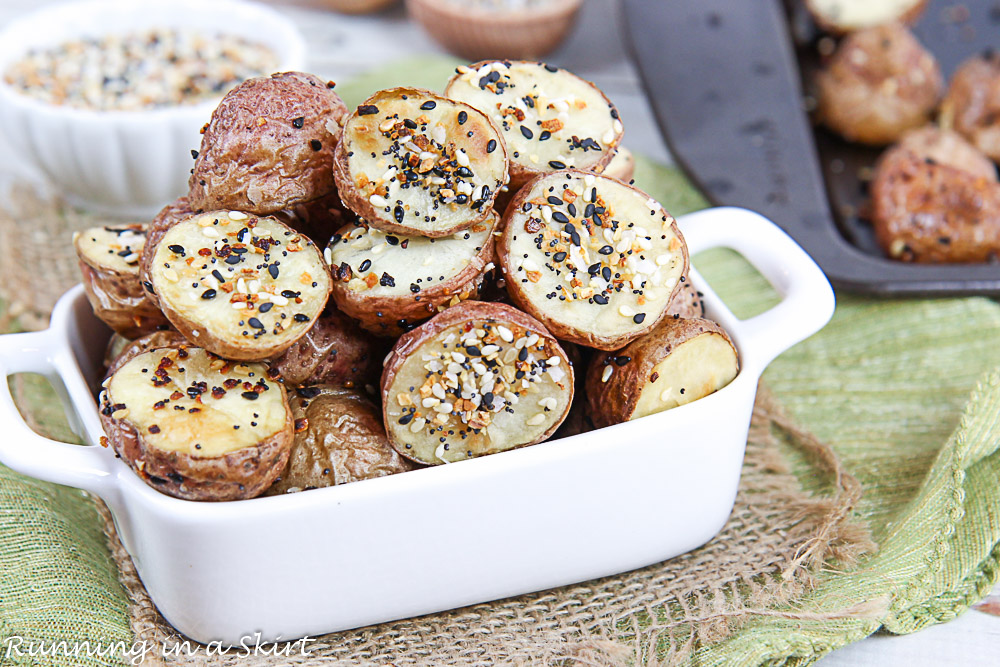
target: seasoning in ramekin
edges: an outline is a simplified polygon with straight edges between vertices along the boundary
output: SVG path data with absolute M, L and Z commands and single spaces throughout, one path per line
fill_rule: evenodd
M 272 72 L 278 65 L 277 55 L 268 46 L 233 35 L 209 33 L 191 29 L 170 29 L 162 28 L 67 41 L 51 47 L 31 50 L 4 73 L 5 82 L 24 94 L 51 104 L 94 110 L 139 110 L 195 103 L 211 97 L 219 97 L 244 79 Z

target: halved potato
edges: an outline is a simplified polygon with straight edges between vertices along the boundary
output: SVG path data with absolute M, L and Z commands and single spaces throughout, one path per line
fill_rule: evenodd
M 141 256 L 146 239 L 146 226 L 138 224 L 95 227 L 74 234 L 73 239 L 82 275 L 85 292 L 96 316 L 119 334 L 127 338 L 135 338 L 170 324 L 154 303 L 147 299 L 139 274 Z
M 906 133 L 901 138 L 897 145 L 910 151 L 926 161 L 947 165 L 967 172 L 973 175 L 993 181 L 997 181 L 997 171 L 992 161 L 955 131 L 941 128 L 935 125 L 929 125 Z
M 494 248 L 494 230 L 499 218 L 492 211 L 486 219 L 448 237 L 432 238 L 387 233 L 369 227 L 363 220 L 338 230 L 325 252 L 325 258 L 331 266 L 334 276 L 332 297 L 342 311 L 358 320 L 364 328 L 379 335 L 395 337 L 450 305 L 479 296 L 486 272 L 493 268 Z
M 893 22 L 914 23 L 923 12 L 927 4 L 926 0 L 805 0 L 806 6 L 819 26 L 826 31 L 836 34 L 842 34 Z
M 964 61 L 952 76 L 950 85 L 941 104 L 939 120 L 942 126 L 957 131 L 993 160 L 1000 162 L 1000 54 L 993 51 L 988 51 Z
M 501 135 L 487 116 L 466 104 L 451 100 L 426 90 L 411 88 L 395 88 L 378 92 L 363 103 L 345 123 L 342 139 L 334 155 L 334 174 L 338 190 L 344 203 L 372 226 L 389 232 L 436 237 L 448 236 L 487 218 L 499 190 L 507 183 L 507 154 Z
M 261 360 L 279 356 L 308 331 L 325 306 L 331 287 L 328 269 L 319 250 L 310 240 L 273 218 L 254 216 L 235 211 L 213 211 L 189 218 L 172 226 L 157 246 L 150 269 L 152 287 L 167 318 L 188 340 L 229 359 Z
M 402 456 L 434 466 L 538 443 L 551 435 L 567 415 L 573 397 L 574 371 L 564 350 L 539 321 L 505 304 L 467 301 L 450 308 L 400 338 L 386 359 L 382 379 L 383 417 L 391 444 Z
M 334 84 L 302 72 L 284 72 L 247 80 L 226 94 L 215 110 L 205 128 L 189 182 L 189 195 L 192 206 L 206 210 L 227 208 L 267 215 L 333 193 L 332 154 L 348 109 L 333 89 Z
M 588 368 L 586 387 L 591 419 L 598 428 L 639 418 L 686 404 L 708 395 L 729 384 L 737 375 L 739 368 L 738 354 L 731 340 L 720 326 L 709 320 L 693 318 L 689 319 L 669 319 L 648 335 L 615 352 L 595 355 Z
M 603 350 L 616 350 L 649 331 L 662 320 L 688 269 L 688 250 L 672 216 L 647 194 L 612 178 L 574 170 L 565 170 L 540 176 L 521 189 L 506 211 L 498 254 L 510 296 L 518 306 L 540 320 L 559 338 Z
M 167 231 L 175 224 L 203 211 L 199 210 L 193 210 L 187 197 L 181 197 L 163 208 L 156 216 L 148 226 L 146 242 L 141 256 L 139 274 L 148 299 L 154 304 L 158 306 L 158 299 L 153 291 L 150 275 L 150 270 L 157 245 Z
M 874 145 L 884 145 L 897 141 L 905 131 L 924 125 L 929 121 L 943 89 L 943 78 L 936 60 L 905 27 L 896 22 L 866 29 L 851 34 L 843 40 L 825 68 L 817 72 L 818 117 L 828 127 L 850 141 Z
M 121 364 L 104 383 L 99 400 L 102 425 L 115 452 L 149 485 L 167 495 L 190 500 L 218 501 L 251 498 L 263 492 L 276 478 L 287 461 L 293 438 L 293 424 L 283 386 L 267 377 L 267 365 L 226 361 L 200 348 L 182 346 L 144 352 Z
M 666 317 L 675 319 L 682 318 L 688 319 L 704 317 L 705 313 L 703 294 L 690 283 L 688 275 L 681 278 L 681 285 L 671 302 L 666 313 Z
M 635 158 L 631 151 L 623 146 L 619 146 L 610 162 L 601 173 L 606 176 L 617 179 L 625 183 L 631 183 L 634 176 L 635 164 Z
M 877 241 L 890 258 L 906 261 L 938 263 L 957 262 L 989 262 L 1000 258 L 1000 187 L 994 174 L 990 178 L 945 164 L 929 161 L 904 147 L 898 146 L 890 149 L 880 158 L 871 187 L 872 219 Z
M 278 478 L 265 494 L 269 496 L 321 488 L 390 475 L 415 469 L 415 465 L 398 454 L 390 445 L 381 421 L 380 410 L 361 394 L 347 389 L 325 385 L 312 385 L 292 390 L 289 395 L 295 430 L 294 440 L 288 462 Z
M 286 383 L 295 385 L 318 384 L 362 389 L 368 385 L 377 386 L 385 350 L 376 339 L 360 330 L 353 320 L 332 307 L 328 307 L 306 334 L 300 338 L 283 354 L 269 361 L 272 371 L 278 372 Z
M 570 168 L 600 172 L 610 163 L 624 133 L 617 109 L 603 93 L 593 84 L 565 70 L 537 62 L 519 61 L 485 61 L 458 68 L 445 89 L 445 95 L 473 106 L 490 116 L 503 133 L 510 156 L 510 189 L 514 191 L 539 174 Z
M 166 348 L 176 348 L 190 345 L 186 339 L 178 332 L 171 329 L 151 333 L 135 339 L 127 339 L 116 335 L 110 340 L 106 353 L 105 362 L 109 370 L 108 375 L 113 374 L 116 370 L 129 361 L 139 355 L 152 350 Z

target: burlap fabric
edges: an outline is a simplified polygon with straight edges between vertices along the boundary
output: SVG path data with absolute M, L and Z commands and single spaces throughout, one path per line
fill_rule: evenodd
M 1000 307 L 988 300 L 872 301 L 841 295 L 836 315 L 826 330 L 777 359 L 764 375 L 768 388 L 757 403 L 737 505 L 724 531 L 701 550 L 645 569 L 576 586 L 320 638 L 306 655 L 277 660 L 224 657 L 148 655 L 147 664 L 625 664 L 807 664 L 829 651 L 879 630 L 907 633 L 956 616 L 985 594 L 997 579 L 1000 554 L 1000 442 L 1000 374 L 985 372 L 1000 365 Z M 101 507 L 82 493 L 26 479 L 0 466 L 0 643 L 13 635 L 33 642 L 119 642 L 130 646 L 137 639 L 172 648 L 176 639 L 150 604 Z M 3 281 L 1 296 L 21 305 L 18 325 L 37 326 L 45 307 L 39 294 L 57 294 L 74 270 L 69 258 L 52 270 L 27 262 L 18 246 L 39 229 L 48 229 L 45 263 L 68 246 L 69 229 L 85 221 L 61 208 L 37 205 L 25 215 L 0 217 L 0 276 L 23 274 L 19 283 Z M 765 309 L 775 298 L 761 278 L 731 254 L 719 251 L 697 257 L 694 262 L 726 302 L 743 317 Z M 640 161 L 637 182 L 677 213 L 699 205 L 699 198 L 676 173 Z M 25 413 L 39 430 L 65 436 L 51 393 L 37 378 L 17 378 L 14 385 Z M 52 657 L 5 656 L 0 644 L 0 663 L 60 665 L 122 664 L 125 655 Z

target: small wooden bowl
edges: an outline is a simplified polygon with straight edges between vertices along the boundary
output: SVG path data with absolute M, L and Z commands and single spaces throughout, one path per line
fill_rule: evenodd
M 532 59 L 548 54 L 563 42 L 574 25 L 582 0 L 552 0 L 536 8 L 502 11 L 464 7 L 451 0 L 405 0 L 409 12 L 437 42 L 453 53 L 473 61 L 496 58 L 519 59 Z

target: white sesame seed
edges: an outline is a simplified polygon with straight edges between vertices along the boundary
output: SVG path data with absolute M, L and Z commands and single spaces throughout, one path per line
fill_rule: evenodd
M 212 227 L 202 227 L 202 233 L 205 237 L 210 238 L 219 238 L 219 233 Z
M 451 357 L 456 363 L 461 364 L 466 361 L 466 357 L 458 352 L 451 352 Z
M 247 293 L 248 291 L 246 281 L 242 278 L 238 278 L 236 288 L 238 292 L 243 293 Z
M 663 266 L 670 262 L 672 258 L 672 256 L 668 254 L 662 254 L 656 257 L 655 262 L 657 266 Z
M 471 163 L 467 154 L 464 149 L 459 149 L 456 153 L 456 159 L 458 163 L 462 166 L 469 167 Z
M 547 365 L 551 367 L 558 366 L 561 362 L 561 357 L 556 355 L 551 357 L 547 361 Z
M 379 207 L 385 207 L 387 204 L 386 200 L 382 197 L 376 194 L 372 194 L 369 198 L 370 203 L 374 206 Z
M 527 420 L 526 424 L 530 426 L 536 426 L 541 424 L 545 421 L 545 417 L 544 413 L 538 413 Z
M 445 391 L 441 385 L 435 382 L 431 389 L 432 393 L 439 399 L 444 400 L 446 397 Z
M 426 424 L 426 418 L 420 417 L 415 419 L 410 423 L 409 428 L 410 432 L 417 433 L 423 429 Z
M 498 325 L 496 328 L 498 334 L 500 335 L 501 339 L 508 343 L 512 342 L 514 338 L 513 334 L 510 329 L 502 325 Z
M 231 211 L 227 213 L 230 220 L 239 221 L 248 219 L 248 214 L 238 211 Z
M 615 133 L 613 129 L 609 129 L 602 137 L 602 143 L 606 145 L 610 145 L 614 141 Z
M 421 402 L 422 407 L 427 408 L 432 408 L 440 404 L 440 399 L 433 397 L 424 398 Z
M 237 310 L 241 310 L 246 308 L 246 303 L 242 301 L 238 301 L 236 302 L 232 302 L 231 307 L 232 305 L 232 308 Z
M 176 271 L 170 268 L 168 268 L 163 271 L 163 277 L 172 282 L 178 282 L 179 277 Z
M 440 144 L 444 143 L 447 137 L 447 132 L 443 125 L 437 123 L 432 130 L 431 134 L 434 141 Z
M 500 351 L 500 347 L 494 344 L 484 345 L 481 351 L 484 356 L 488 356 Z
M 557 406 L 557 400 L 553 397 L 546 397 L 538 400 L 538 405 L 542 407 L 550 410 L 554 410 Z
M 127 408 L 122 408 L 112 413 L 111 417 L 115 419 L 123 419 L 127 417 L 130 413 Z
M 435 457 L 441 461 L 446 464 L 451 462 L 444 458 L 445 448 L 446 443 L 440 443 L 435 450 Z
M 673 391 L 672 388 L 666 388 L 660 395 L 660 400 L 664 402 L 670 400 Z
M 332 264 L 332 253 L 330 247 L 324 249 L 323 257 L 327 264 Z
M 280 306 L 278 307 L 288 305 L 289 302 L 287 298 L 281 295 L 277 294 L 271 294 L 270 299 L 275 305 Z
M 623 304 L 619 309 L 619 313 L 624 317 L 632 317 L 637 313 L 633 309 L 628 306 Z
M 436 411 L 441 414 L 447 414 L 452 412 L 453 408 L 452 403 L 448 402 L 442 402 L 432 408 Z
M 621 133 L 623 130 L 623 126 L 620 120 L 616 119 L 613 124 L 613 128 L 616 134 L 617 133 Z
M 608 365 L 605 368 L 602 374 L 601 380 L 602 384 L 607 382 L 611 376 L 614 370 L 612 366 Z

